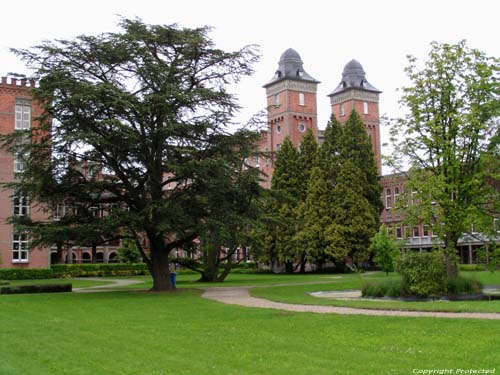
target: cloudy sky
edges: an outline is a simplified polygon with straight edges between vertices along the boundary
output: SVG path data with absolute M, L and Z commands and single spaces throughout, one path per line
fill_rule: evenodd
M 381 113 L 393 117 L 400 114 L 398 89 L 407 83 L 404 72 L 408 53 L 424 59 L 431 41 L 454 43 L 466 38 L 469 46 L 480 49 L 490 55 L 500 57 L 499 26 L 500 2 L 493 0 L 422 0 L 418 1 L 374 0 L 341 1 L 333 0 L 255 0 L 251 1 L 221 0 L 133 0 L 94 0 L 80 1 L 44 0 L 28 0 L 21 2 L 2 2 L 0 28 L 0 76 L 11 72 L 28 73 L 21 62 L 8 51 L 9 47 L 26 48 L 46 39 L 69 38 L 81 34 L 96 34 L 108 31 L 116 31 L 119 15 L 130 18 L 138 17 L 150 24 L 177 24 L 187 27 L 207 25 L 215 27 L 212 36 L 218 47 L 232 51 L 248 44 L 258 44 L 262 57 L 255 67 L 256 73 L 233 88 L 243 108 L 238 118 L 242 123 L 265 106 L 265 93 L 262 87 L 274 74 L 281 52 L 290 47 L 296 49 L 302 57 L 306 71 L 321 82 L 318 91 L 319 125 L 323 129 L 329 116 L 328 94 L 339 83 L 344 65 L 354 57 L 363 65 L 369 82 L 382 91 L 380 105 Z

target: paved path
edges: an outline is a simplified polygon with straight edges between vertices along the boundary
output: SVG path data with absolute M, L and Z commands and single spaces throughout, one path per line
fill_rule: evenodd
M 252 287 L 219 287 L 215 288 L 206 288 L 202 296 L 205 298 L 225 303 L 249 307 L 266 308 L 299 312 L 308 312 L 326 314 L 330 313 L 334 314 L 351 315 L 388 316 L 411 317 L 455 318 L 480 319 L 500 320 L 500 313 L 465 313 L 443 312 L 408 311 L 390 310 L 379 310 L 330 306 L 310 305 L 291 304 L 276 302 L 260 298 L 251 297 L 249 291 Z
M 99 281 L 108 282 L 112 282 L 112 284 L 109 284 L 89 287 L 73 288 L 73 292 L 82 293 L 106 292 L 113 291 L 117 291 L 117 287 L 125 286 L 143 283 L 144 282 L 139 280 L 119 279 L 99 278 L 95 278 L 89 277 L 91 278 L 77 278 L 81 280 Z M 122 289 L 126 291 L 128 289 Z

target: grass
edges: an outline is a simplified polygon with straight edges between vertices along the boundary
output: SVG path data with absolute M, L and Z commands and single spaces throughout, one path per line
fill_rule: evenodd
M 242 374 L 329 374 L 412 374 L 414 368 L 494 368 L 499 365 L 498 322 L 477 320 L 349 316 L 298 313 L 232 306 L 202 299 L 198 291 L 184 290 L 170 294 L 135 292 L 76 294 L 57 294 L 0 296 L 0 332 L 0 374 L 42 375 L 47 374 L 137 375 L 172 374 L 181 375 Z M 348 280 L 337 283 L 347 285 L 352 281 Z
M 397 276 L 392 274 L 388 277 L 381 273 L 365 275 L 343 275 L 343 278 L 326 285 L 300 285 L 284 287 L 264 287 L 252 289 L 251 294 L 255 296 L 275 301 L 288 303 L 354 307 L 360 308 L 402 310 L 439 311 L 462 312 L 489 312 L 500 313 L 500 301 L 453 301 L 413 302 L 393 301 L 353 300 L 338 300 L 326 298 L 311 297 L 308 293 L 320 291 L 329 291 L 353 289 L 360 289 L 364 281 L 371 280 L 395 280 Z M 482 272 L 463 272 L 462 275 L 471 278 L 475 278 L 487 285 L 500 285 L 500 273 L 492 273 L 484 271 Z

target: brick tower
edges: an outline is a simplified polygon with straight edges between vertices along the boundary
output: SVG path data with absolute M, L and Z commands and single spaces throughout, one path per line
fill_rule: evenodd
M 359 62 L 353 59 L 344 68 L 341 82 L 329 95 L 331 103 L 331 111 L 342 124 L 346 122 L 352 110 L 356 110 L 364 122 L 367 131 L 370 137 L 374 153 L 378 173 L 381 174 L 381 159 L 380 136 L 379 107 L 379 95 L 381 92 L 373 86 L 366 80 L 363 68 Z
M 8 189 L 0 189 L 0 268 L 44 268 L 50 265 L 49 248 L 40 248 L 30 251 L 30 242 L 29 237 L 26 233 L 16 232 L 11 224 L 4 222 L 7 218 L 13 215 L 29 215 L 36 220 L 45 220 L 49 217 L 42 210 L 34 208 L 26 194 Z M 32 120 L 41 115 L 41 108 L 32 99 L 31 90 L 33 82 L 22 80 L 2 78 L 0 84 L 0 134 L 4 134 L 31 129 L 37 122 Z M 0 183 L 12 182 L 24 170 L 24 163 L 21 155 L 13 155 L 0 148 Z

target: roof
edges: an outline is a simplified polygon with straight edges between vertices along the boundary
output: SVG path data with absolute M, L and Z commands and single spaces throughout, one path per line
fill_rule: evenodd
M 342 79 L 338 86 L 327 96 L 331 96 L 348 90 L 353 88 L 378 93 L 382 92 L 376 88 L 369 83 L 366 79 L 366 75 L 364 70 L 361 64 L 357 60 L 353 59 L 345 65 L 342 75 Z
M 321 83 L 305 72 L 303 66 L 303 62 L 300 56 L 296 50 L 290 48 L 283 52 L 278 63 L 279 67 L 272 79 L 268 83 L 263 86 L 267 87 L 277 82 L 281 81 L 285 79 L 291 79 L 300 81 L 304 81 L 314 83 Z

